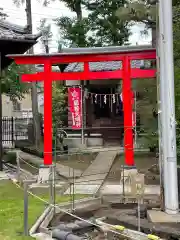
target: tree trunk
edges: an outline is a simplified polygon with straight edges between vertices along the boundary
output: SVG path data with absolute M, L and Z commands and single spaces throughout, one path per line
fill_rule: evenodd
M 40 144 L 41 135 L 40 128 L 40 119 L 38 109 L 38 102 L 37 89 L 36 84 L 37 83 L 33 82 L 31 84 L 31 90 L 32 106 L 33 120 L 34 130 L 35 144 L 36 148 L 38 148 Z M 26 0 L 26 11 L 27 23 L 28 31 L 31 35 L 32 33 L 32 21 L 31 4 L 31 0 Z M 33 47 L 29 50 L 30 55 L 31 54 L 34 54 Z
M 82 11 L 81 4 L 81 0 L 77 1 L 76 2 L 75 7 L 74 11 L 75 10 L 77 16 L 77 20 L 80 21 L 82 21 Z

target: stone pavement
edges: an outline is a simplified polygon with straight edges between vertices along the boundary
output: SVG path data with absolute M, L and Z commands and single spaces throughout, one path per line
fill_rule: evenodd
M 171 215 L 161 211 L 158 209 L 151 209 L 153 210 L 148 210 L 147 212 L 147 216 L 150 221 L 154 223 L 180 223 L 180 215 L 179 213 L 175 215 Z
M 71 178 L 75 177 L 76 178 L 81 176 L 82 175 L 82 171 L 77 169 L 74 169 L 70 167 L 57 163 L 56 164 L 56 171 L 58 174 L 63 176 L 67 178 Z
M 117 151 L 110 151 L 106 152 L 99 152 L 97 156 L 91 165 L 87 168 L 79 179 L 75 181 L 74 188 L 74 193 L 77 194 L 96 194 L 102 185 L 108 174 L 111 168 L 117 154 Z M 69 194 L 70 193 L 70 189 L 68 189 L 65 193 L 65 194 Z
M 122 195 L 123 193 L 123 184 L 115 185 L 106 185 L 108 184 L 105 185 L 101 188 L 100 193 L 103 195 Z M 160 194 L 160 186 L 158 185 L 145 185 L 144 191 L 144 195 L 154 195 L 159 196 Z M 125 194 L 129 195 L 131 192 L 131 187 L 127 185 L 125 185 Z

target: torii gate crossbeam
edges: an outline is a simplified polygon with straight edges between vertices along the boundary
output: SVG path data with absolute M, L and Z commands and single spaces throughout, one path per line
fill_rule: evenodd
M 69 52 L 56 54 L 34 55 L 7 55 L 11 58 L 18 64 L 44 64 L 44 72 L 29 74 L 22 74 L 22 81 L 26 82 L 39 81 L 44 81 L 44 165 L 52 165 L 52 81 L 69 80 L 91 80 L 120 79 L 123 81 L 122 88 L 124 112 L 124 141 L 125 163 L 130 166 L 134 165 L 133 133 L 132 113 L 133 97 L 131 86 L 131 79 L 138 78 L 156 78 L 156 70 L 154 69 L 144 70 L 136 68 L 131 68 L 131 60 L 143 60 L 145 59 L 152 60 L 156 59 L 156 53 L 155 49 L 145 47 L 140 49 L 135 48 L 128 51 L 121 47 L 116 47 L 110 48 L 104 52 L 104 48 L 93 48 L 92 52 L 90 52 L 91 48 L 85 51 L 79 51 L 79 49 L 68 49 Z M 89 62 L 100 62 L 102 61 L 122 61 L 122 68 L 114 71 L 92 72 L 89 67 Z M 62 72 L 52 72 L 52 64 L 72 63 L 74 62 L 79 62 L 84 63 L 84 69 L 82 72 L 60 73 Z

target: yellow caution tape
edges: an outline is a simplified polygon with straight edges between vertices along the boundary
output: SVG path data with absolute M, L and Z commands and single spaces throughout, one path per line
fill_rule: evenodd
M 148 234 L 148 239 L 155 240 L 159 240 L 160 238 L 159 237 L 154 235 Z
M 118 225 L 114 225 L 113 228 L 114 229 L 121 231 L 124 231 L 125 227 L 123 226 Z

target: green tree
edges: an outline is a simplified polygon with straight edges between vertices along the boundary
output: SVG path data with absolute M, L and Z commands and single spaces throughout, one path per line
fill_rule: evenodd
M 52 86 L 52 109 L 53 121 L 53 125 L 55 128 L 64 126 L 67 119 L 67 107 L 66 90 L 62 84 L 60 83 L 54 82 Z
M 4 94 L 10 97 L 11 100 L 20 99 L 24 97 L 24 93 L 27 93 L 29 89 L 28 86 L 28 84 L 21 83 L 21 81 L 19 79 L 19 74 L 22 73 L 27 73 L 29 72 L 28 68 L 16 65 L 15 63 L 10 64 L 5 70 L 3 70 L 0 78 L 1 82 L 1 96 L 2 94 Z M 3 150 L 2 141 L 2 137 L 1 139 L 0 147 L 1 149 L 0 170 L 1 171 L 3 170 L 2 161 L 3 153 L 2 148 Z M 0 107 L 1 111 L 0 124 L 2 127 L 2 95 L 0 99 Z
M 1 79 L 2 83 L 1 84 L 2 90 L 2 94 L 5 94 L 9 96 L 11 100 L 16 99 L 22 99 L 24 96 L 24 94 L 29 92 L 29 84 L 23 83 L 20 79 L 20 75 L 24 73 L 29 73 L 30 71 L 28 67 L 26 66 L 17 65 L 14 63 L 13 63 L 7 67 L 3 72 Z
M 148 34 L 147 30 L 150 29 L 152 30 L 152 45 L 156 47 L 156 41 L 157 36 L 156 27 L 156 22 L 158 14 L 157 6 L 158 1 L 156 0 L 129 0 L 128 3 L 118 9 L 116 13 L 117 17 L 124 20 L 125 21 L 127 21 L 131 24 L 129 25 L 136 24 L 139 22 L 145 24 L 145 28 L 143 32 L 141 33 Z M 180 0 L 174 0 L 172 1 L 174 13 L 175 16 L 179 17 L 180 15 L 176 13 L 176 8 L 174 8 L 180 4 Z
M 80 47 L 83 47 L 88 46 L 88 42 L 86 37 L 89 30 L 88 19 L 87 17 L 83 17 L 83 10 L 82 12 L 83 4 L 83 0 L 62 0 L 61 2 L 66 3 L 64 4 L 68 7 L 70 11 L 74 12 L 77 15 L 74 17 L 66 17 L 68 16 L 58 18 L 56 21 L 57 25 L 59 26 L 61 37 L 63 38 L 65 46 L 66 45 L 70 45 L 75 44 Z
M 129 34 L 128 21 L 121 19 L 116 16 L 116 10 L 121 7 L 123 7 L 126 2 L 126 0 L 98 0 L 100 1 L 92 0 L 85 0 L 84 4 L 86 8 L 87 11 L 90 12 L 88 18 L 89 22 L 90 30 L 93 34 L 93 35 L 89 37 L 89 41 L 93 43 L 93 45 L 97 46 L 114 45 L 122 45 L 128 41 Z
M 57 21 L 57 25 L 59 26 L 61 35 L 65 41 L 66 45 L 70 45 L 75 44 L 79 47 L 94 46 L 117 45 L 121 45 L 125 43 L 128 39 L 129 33 L 127 23 L 127 21 L 123 21 L 118 19 L 115 13 L 116 13 L 117 8 L 122 6 L 126 2 L 121 0 L 116 1 L 112 0 L 101 0 L 97 1 L 93 0 L 90 1 L 86 0 L 72 0 L 74 1 L 66 0 L 62 0 L 70 10 L 76 14 L 76 16 L 72 18 L 68 17 L 60 17 Z M 87 17 L 83 17 L 83 10 L 86 9 L 88 13 Z
M 129 1 L 129 3 L 124 6 L 121 7 L 117 10 L 116 15 L 119 19 L 123 19 L 124 21 L 128 21 L 130 25 L 136 24 L 139 22 L 145 24 L 145 28 L 143 32 L 146 34 L 147 34 L 147 30 L 150 29 L 152 30 L 152 45 L 155 46 L 156 44 L 156 14 L 156 1 L 151 1 L 145 0 L 147 1 L 140 0 L 136 0 L 134 1 Z

